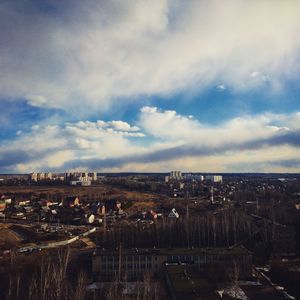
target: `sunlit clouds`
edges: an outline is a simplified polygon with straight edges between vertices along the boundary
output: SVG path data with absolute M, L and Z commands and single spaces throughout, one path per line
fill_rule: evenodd
M 142 107 L 138 119 L 132 124 L 122 121 L 112 121 L 106 122 L 99 120 L 94 122 L 82 121 L 75 123 L 67 123 L 62 126 L 33 126 L 31 132 L 17 134 L 16 139 L 3 144 L 0 148 L 0 155 L 2 168 L 13 168 L 18 171 L 29 171 L 33 169 L 41 169 L 60 170 L 81 168 L 86 169 L 122 170 L 143 171 L 146 164 L 150 171 L 157 171 L 170 169 L 174 165 L 182 169 L 186 169 L 207 171 L 211 170 L 228 171 L 232 169 L 246 171 L 249 166 L 255 170 L 266 171 L 270 168 L 275 171 L 288 169 L 286 161 L 298 160 L 300 141 L 300 114 L 296 113 L 289 115 L 275 115 L 269 114 L 252 117 L 247 116 L 236 118 L 214 126 L 207 125 L 191 116 L 180 115 L 175 111 L 160 110 L 156 107 Z M 295 169 L 299 168 L 296 162 Z
M 275 92 L 285 87 L 285 80 L 297 80 L 299 73 L 299 59 L 300 41 L 298 37 L 300 29 L 300 2 L 294 1 L 229 1 L 224 6 L 218 1 L 190 1 L 186 2 L 161 0 L 143 1 L 114 1 L 91 0 L 75 3 L 69 0 L 39 4 L 29 1 L 5 1 L 1 3 L 0 17 L 1 52 L 0 69 L 1 73 L 0 88 L 0 96 L 14 100 L 25 97 L 32 106 L 55 107 L 66 109 L 78 108 L 87 116 L 90 108 L 101 111 L 111 106 L 122 97 L 128 98 L 148 94 L 171 95 L 175 92 L 187 89 L 203 90 L 212 85 L 222 90 L 228 88 L 238 91 L 255 89 L 263 87 Z
M 40 170 L 61 171 L 75 169 L 92 169 L 96 171 L 167 171 L 174 168 L 187 171 L 248 172 L 299 172 L 300 108 L 299 104 L 300 48 L 300 1 L 285 1 L 263 0 L 246 1 L 242 0 L 216 1 L 142 0 L 30 1 L 1 1 L 0 8 L 0 123 L 3 128 L 0 146 L 0 172 L 28 172 Z M 284 111 L 272 108 L 285 107 L 285 101 L 291 105 Z M 202 106 L 204 96 L 209 100 Z

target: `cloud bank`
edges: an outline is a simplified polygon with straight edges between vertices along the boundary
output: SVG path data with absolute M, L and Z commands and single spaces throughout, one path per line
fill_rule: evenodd
M 265 114 L 235 118 L 217 125 L 207 125 L 192 116 L 179 115 L 176 111 L 166 110 L 147 106 L 142 108 L 136 121 L 132 124 L 120 120 L 104 121 L 82 121 L 74 123 L 66 123 L 62 126 L 36 125 L 27 133 L 19 132 L 15 139 L 4 142 L 0 147 L 0 165 L 3 170 L 9 170 L 17 172 L 29 172 L 37 170 L 63 171 L 67 170 L 86 169 L 101 171 L 113 170 L 118 171 L 167 171 L 176 167 L 183 170 L 198 171 L 215 171 L 222 172 L 234 170 L 239 171 L 284 171 L 299 172 L 300 124 L 300 113 L 285 114 Z
M 291 0 L 282 1 L 266 0 L 256 0 L 248 2 L 241 0 L 226 1 L 226 5 L 216 0 L 209 1 L 147 0 L 140 1 L 122 0 L 51 1 L 7 0 L 0 3 L 0 97 L 13 100 L 25 99 L 33 106 L 61 108 L 70 112 L 88 115 L 93 110 L 103 111 L 118 101 L 131 101 L 145 95 L 171 95 L 176 92 L 188 89 L 203 90 L 210 86 L 218 86 L 220 90 L 246 91 L 263 87 L 273 92 L 281 91 L 286 81 L 295 81 L 299 78 L 300 20 L 300 2 Z

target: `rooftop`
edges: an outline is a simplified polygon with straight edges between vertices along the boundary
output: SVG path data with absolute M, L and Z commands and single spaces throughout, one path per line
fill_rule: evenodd
M 123 254 L 125 250 L 127 255 L 193 255 L 210 254 L 215 255 L 238 254 L 243 255 L 252 254 L 245 247 L 241 246 L 230 248 L 221 247 L 217 248 L 216 247 L 212 248 L 138 248 L 122 249 Z M 111 249 L 97 248 L 97 255 L 113 255 L 119 253 L 119 249 Z

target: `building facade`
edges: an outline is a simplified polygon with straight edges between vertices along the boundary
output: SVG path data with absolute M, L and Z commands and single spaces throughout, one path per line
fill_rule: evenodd
M 171 171 L 169 175 L 169 179 L 174 180 L 179 180 L 183 179 L 183 177 L 181 171 Z
M 232 266 L 233 262 L 237 262 L 239 264 L 241 277 L 251 275 L 252 255 L 248 250 L 241 246 L 239 247 L 230 249 L 226 248 L 203 248 L 187 249 L 183 248 L 175 249 L 131 249 L 111 251 L 112 250 L 97 249 L 97 250 L 93 257 L 92 268 L 95 280 L 99 279 L 104 280 L 112 280 L 119 277 L 129 279 L 141 277 L 146 272 L 157 273 L 162 271 L 164 263 L 179 263 L 179 262 L 192 264 L 202 269 L 204 266 L 213 265 L 228 269 Z
M 223 177 L 219 175 L 209 175 L 205 176 L 205 179 L 214 183 L 222 183 L 223 179 Z

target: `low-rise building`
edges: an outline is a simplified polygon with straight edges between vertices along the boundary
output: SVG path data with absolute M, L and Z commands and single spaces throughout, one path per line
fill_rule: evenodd
M 78 197 L 76 196 L 68 196 L 70 197 L 66 197 L 63 201 L 63 207 L 67 208 L 71 208 L 75 206 L 78 206 L 80 203 L 80 201 Z
M 169 212 L 168 218 L 172 218 L 179 219 L 179 214 L 175 208 L 173 208 L 170 213 Z
M 199 269 L 209 265 L 222 269 L 222 271 L 227 271 L 232 267 L 233 263 L 238 263 L 239 267 L 240 277 L 251 275 L 252 255 L 246 248 L 240 246 L 233 248 L 195 248 L 191 249 L 187 248 L 165 249 L 136 249 L 115 250 L 97 249 L 92 262 L 92 269 L 95 278 L 101 278 L 101 280 L 106 280 L 115 278 L 118 276 L 124 276 L 128 278 L 136 278 L 141 276 L 146 271 L 156 273 L 162 270 L 164 263 L 176 263 L 181 262 L 195 265 Z
M 75 186 L 89 186 L 91 185 L 91 181 L 89 180 L 73 180 L 75 181 L 70 181 L 70 185 Z
M 3 212 L 6 208 L 6 203 L 4 199 L 0 199 L 0 212 Z

